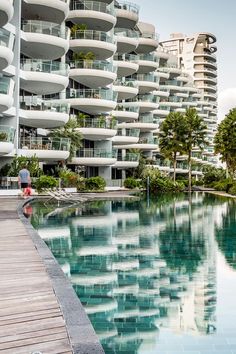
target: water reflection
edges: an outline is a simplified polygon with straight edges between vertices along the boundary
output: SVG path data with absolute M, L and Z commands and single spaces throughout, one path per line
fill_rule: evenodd
M 32 222 L 55 255 L 64 271 L 69 277 L 101 341 L 106 353 L 129 354 L 154 354 L 167 352 L 173 354 L 178 353 L 179 337 L 183 341 L 181 345 L 187 345 L 191 341 L 193 346 L 195 336 L 217 335 L 218 325 L 216 314 L 217 297 L 216 292 L 216 262 L 217 244 L 215 240 L 215 233 L 220 248 L 231 265 L 235 267 L 236 239 L 231 238 L 236 229 L 234 202 L 196 193 L 190 202 L 184 194 L 175 198 L 160 196 L 158 200 L 144 201 L 96 201 L 80 207 L 63 210 L 46 210 L 35 205 Z M 171 342 L 175 347 L 172 353 Z

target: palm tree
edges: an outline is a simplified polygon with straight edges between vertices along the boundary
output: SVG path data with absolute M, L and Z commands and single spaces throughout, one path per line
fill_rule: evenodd
M 190 193 L 191 189 L 191 182 L 192 168 L 191 161 L 192 155 L 192 151 L 194 147 L 198 147 L 201 151 L 204 149 L 204 146 L 208 145 L 207 138 L 207 125 L 206 125 L 201 117 L 199 117 L 195 108 L 188 108 L 185 113 L 184 116 L 185 131 L 184 136 L 184 149 L 188 156 L 188 170 L 189 168 L 188 177 L 189 182 L 188 187 Z
M 56 138 L 69 138 L 70 140 L 70 152 L 69 159 L 67 160 L 71 160 L 73 156 L 75 156 L 76 151 L 82 146 L 82 136 L 78 129 L 79 126 L 76 119 L 72 118 L 70 118 L 68 122 L 62 127 L 57 129 L 55 129 L 50 132 L 50 136 Z
M 184 118 L 182 114 L 178 112 L 171 112 L 162 123 L 160 127 L 159 136 L 160 136 L 159 143 L 160 151 L 164 156 L 164 157 L 169 159 L 173 161 L 174 169 L 174 173 L 173 178 L 175 183 L 176 177 L 177 154 L 182 154 L 184 151 L 184 145 L 183 138 L 185 129 Z

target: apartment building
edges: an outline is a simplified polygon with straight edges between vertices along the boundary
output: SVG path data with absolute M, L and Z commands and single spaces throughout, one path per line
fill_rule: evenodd
M 70 168 L 83 173 L 87 177 L 99 175 L 105 178 L 110 185 L 115 180 L 125 179 L 127 169 L 138 167 L 140 153 L 153 161 L 157 167 L 171 172 L 171 165 L 164 166 L 158 148 L 158 129 L 160 123 L 170 111 L 183 111 L 188 107 L 195 106 L 209 124 L 209 139 L 213 139 L 216 117 L 216 104 L 213 98 L 214 94 L 205 85 L 205 70 L 211 69 L 205 62 L 205 54 L 199 53 L 195 73 L 183 66 L 183 61 L 164 41 L 160 46 L 154 25 L 139 21 L 139 7 L 131 3 L 118 1 L 56 0 L 48 2 L 41 0 L 24 0 L 18 1 L 2 0 L 0 6 L 0 167 L 17 155 L 30 157 L 36 155 L 45 167 L 69 158 L 70 139 L 50 136 L 53 129 L 61 127 L 68 121 L 70 116 L 78 120 L 78 129 L 83 137 L 83 145 L 72 159 L 67 161 Z M 179 172 L 188 171 L 180 157 Z M 208 160 L 212 153 L 212 146 L 202 156 Z M 203 158 L 197 150 L 194 157 L 201 163 Z M 206 73 L 214 77 L 212 69 Z M 203 85 L 205 91 L 202 97 Z

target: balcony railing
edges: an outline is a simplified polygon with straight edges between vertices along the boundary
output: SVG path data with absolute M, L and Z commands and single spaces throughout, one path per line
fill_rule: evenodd
M 125 156 L 121 156 L 123 155 L 119 153 L 117 156 L 117 161 L 126 161 L 135 162 L 139 161 L 140 154 L 136 153 L 126 153 Z
M 139 107 L 126 106 L 126 107 L 122 105 L 118 104 L 116 108 L 116 111 L 123 111 L 137 113 L 139 112 Z
M 116 9 L 128 10 L 126 11 L 134 12 L 135 14 L 139 14 L 139 6 L 135 4 L 128 2 L 124 1 L 120 1 L 115 5 Z
M 155 82 L 159 81 L 157 80 L 157 76 L 156 78 L 153 74 L 135 74 L 137 75 L 133 75 L 133 79 L 134 78 L 139 81 Z
M 158 144 L 158 138 L 154 137 L 156 138 L 152 137 L 148 137 L 150 138 L 140 138 L 139 140 L 139 144 Z
M 115 101 L 117 100 L 117 93 L 112 91 L 109 89 L 71 89 L 67 91 L 66 96 L 68 98 L 82 98 L 97 99 L 101 99 Z
M 69 32 L 68 28 L 62 25 L 59 25 L 55 23 L 43 21 L 33 20 L 23 20 L 21 24 L 21 29 L 25 32 L 37 33 L 42 34 L 49 35 L 65 39 L 68 39 Z
M 81 39 L 92 40 L 101 41 L 109 43 L 114 43 L 114 41 L 113 36 L 107 34 L 106 32 L 94 30 L 78 30 L 72 33 L 71 34 L 71 39 Z
M 119 28 L 115 28 L 114 30 L 114 34 L 117 36 L 119 36 L 131 38 L 137 38 L 138 40 L 139 36 L 139 33 L 137 31 L 129 29 Z
M 96 118 L 82 118 L 78 120 L 78 123 L 79 127 L 84 128 L 94 128 L 111 129 L 116 129 L 117 124 L 117 120 L 112 119 Z
M 0 28 L 0 46 L 8 47 L 9 46 L 10 36 L 11 35 L 10 32 L 2 28 Z
M 81 158 L 116 158 L 117 156 L 117 150 L 113 150 L 112 152 L 108 152 L 107 150 L 103 149 L 92 149 L 87 148 L 83 149 L 79 149 L 77 152 L 76 157 Z
M 138 95 L 134 98 L 132 98 L 126 101 L 131 102 L 154 102 L 154 98 L 153 94 L 146 94 L 142 95 Z
M 157 40 L 158 41 L 159 39 L 159 35 L 157 33 L 143 32 L 142 32 L 140 36 L 142 38 Z
M 134 62 L 136 63 L 138 61 L 139 57 L 139 55 L 133 54 L 118 54 L 116 53 L 113 58 L 113 60 L 121 61 Z
M 6 96 L 9 92 L 10 82 L 10 78 L 6 77 L 0 77 L 0 94 L 6 94 Z
M 139 129 L 132 128 L 128 128 L 124 130 L 120 128 L 117 131 L 117 136 L 122 136 L 135 137 L 139 137 L 140 131 Z
M 155 62 L 159 62 L 159 58 L 154 54 L 139 54 L 139 60 L 149 61 L 157 63 Z
M 109 5 L 104 2 L 94 1 L 73 0 L 70 3 L 70 9 L 73 10 L 77 10 L 94 11 L 101 12 L 113 15 L 115 15 L 114 5 Z
M 15 128 L 9 126 L 1 125 L 0 126 L 0 142 L 7 142 L 12 143 L 14 142 L 15 134 Z
M 67 64 L 55 61 L 48 61 L 36 59 L 25 59 L 21 61 L 21 70 L 26 71 L 37 72 L 50 73 L 58 75 L 67 76 L 68 76 L 69 72 L 69 65 Z
M 60 138 L 40 137 L 22 137 L 20 143 L 20 145 L 22 149 L 36 150 L 50 150 L 65 151 L 69 151 L 70 147 L 70 139 L 68 138 Z
M 90 69 L 107 71 L 111 72 L 115 72 L 117 71 L 117 67 L 110 62 L 105 61 L 93 60 L 76 60 L 70 62 L 70 68 L 73 69 Z
M 150 115 L 139 116 L 139 122 L 144 123 L 153 123 L 153 116 L 152 114 L 148 114 Z
M 124 80 L 118 79 L 112 84 L 116 86 L 120 86 L 131 87 L 136 88 L 138 87 L 137 83 L 135 79 L 131 79 L 125 78 Z
M 44 111 L 53 112 L 64 113 L 69 114 L 70 109 L 70 105 L 66 103 L 54 102 L 49 101 L 41 99 L 36 96 L 30 97 L 32 96 L 26 96 L 24 97 L 20 97 L 20 108 L 24 110 L 28 110 L 35 111 L 33 110 L 40 111 Z

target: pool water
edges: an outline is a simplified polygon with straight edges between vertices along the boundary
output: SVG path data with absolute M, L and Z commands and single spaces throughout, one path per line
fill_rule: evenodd
M 196 192 L 189 201 L 188 195 L 170 196 L 160 196 L 153 200 L 129 201 L 95 201 L 69 209 L 48 207 L 38 203 L 33 205 L 32 223 L 54 254 L 66 275 L 70 278 L 74 288 L 84 307 L 101 342 L 106 354 L 236 354 L 236 217 L 236 204 L 234 200 Z

